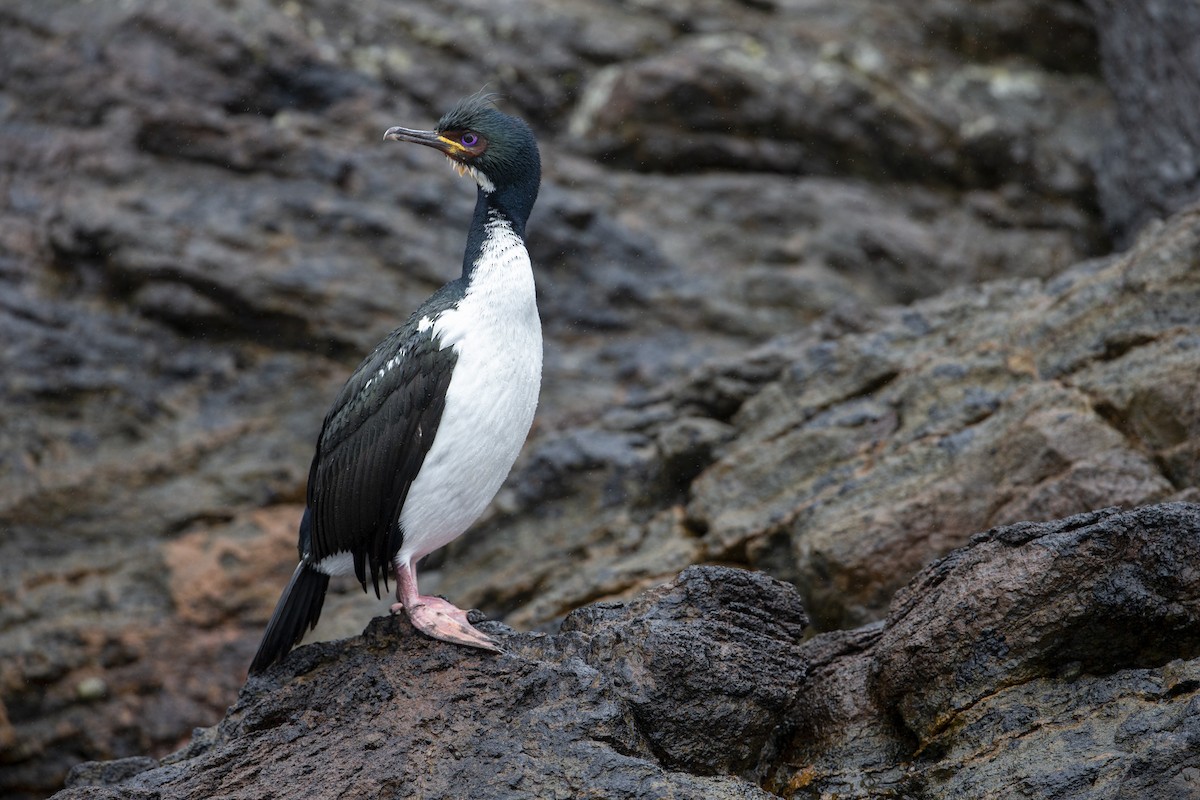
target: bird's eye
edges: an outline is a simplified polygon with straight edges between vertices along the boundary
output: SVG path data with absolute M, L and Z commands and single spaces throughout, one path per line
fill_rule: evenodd
M 474 132 L 467 132 L 462 134 L 460 141 L 465 147 L 473 147 L 478 143 L 479 137 Z

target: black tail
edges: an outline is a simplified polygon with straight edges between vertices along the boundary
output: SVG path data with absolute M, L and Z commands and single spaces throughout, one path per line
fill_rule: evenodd
M 307 631 L 316 626 L 331 577 L 314 569 L 305 562 L 300 562 L 277 604 L 249 670 L 251 674 L 259 673 L 284 657 L 302 638 Z

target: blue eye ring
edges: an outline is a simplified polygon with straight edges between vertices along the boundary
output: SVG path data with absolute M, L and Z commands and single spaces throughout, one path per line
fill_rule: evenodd
M 479 143 L 479 139 L 478 135 L 472 132 L 464 132 L 461 137 L 460 140 L 463 145 L 467 147 L 472 147 Z

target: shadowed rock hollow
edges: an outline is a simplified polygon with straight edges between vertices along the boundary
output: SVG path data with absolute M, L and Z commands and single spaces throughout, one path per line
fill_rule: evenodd
M 262 796 L 262 781 L 315 758 L 382 751 L 363 794 L 454 796 L 432 763 L 434 745 L 456 741 L 455 763 L 492 796 L 577 796 L 607 775 L 609 796 L 1087 796 L 1186 796 L 1196 783 L 1194 689 L 1192 506 L 1200 462 L 1200 218 L 1191 73 L 1200 27 L 1192 4 L 1013 0 L 913 2 L 492 3 L 288 2 L 61 4 L 30 0 L 0 8 L 0 725 L 0 795 L 45 798 L 82 761 L 110 761 L 77 773 L 72 796 Z M 432 155 L 383 145 L 385 127 L 431 124 L 452 100 L 487 83 L 537 128 L 547 175 L 529 230 L 547 342 L 544 393 L 530 446 L 482 525 L 427 566 L 427 586 L 516 629 L 502 659 L 440 650 L 395 621 L 366 622 L 386 610 L 349 584 L 335 584 L 315 639 L 356 638 L 302 650 L 268 678 L 251 682 L 220 726 L 295 555 L 295 533 L 313 441 L 328 401 L 362 354 L 458 268 L 473 193 Z M 759 578 L 695 564 L 761 570 Z M 124 788 L 95 788 L 137 772 Z

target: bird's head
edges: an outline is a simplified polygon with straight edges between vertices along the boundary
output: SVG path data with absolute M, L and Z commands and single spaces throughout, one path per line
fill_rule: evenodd
M 460 174 L 469 174 L 485 194 L 516 193 L 527 195 L 528 206 L 532 206 L 540 179 L 540 158 L 535 138 L 529 126 L 522 120 L 499 111 L 492 105 L 493 95 L 480 93 L 461 100 L 439 120 L 435 129 L 430 131 L 393 127 L 386 131 L 384 138 L 388 140 L 413 142 L 431 147 L 444 153 Z

